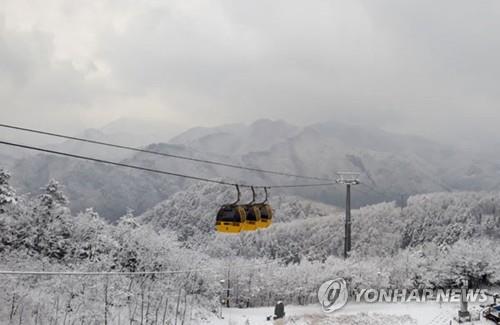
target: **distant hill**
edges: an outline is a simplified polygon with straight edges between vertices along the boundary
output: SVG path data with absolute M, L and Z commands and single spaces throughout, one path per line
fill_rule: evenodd
M 22 193 L 30 192 L 35 193 L 52 178 L 60 181 L 71 201 L 71 207 L 75 212 L 83 210 L 88 207 L 94 207 L 101 215 L 109 220 L 115 220 L 126 213 L 128 207 L 137 213 L 141 213 L 192 183 L 184 178 L 170 177 L 124 168 L 95 163 L 52 155 L 39 154 L 30 158 L 18 160 L 12 168 L 13 184 Z M 147 154 L 137 154 L 121 161 L 134 165 L 163 169 L 175 172 L 202 175 L 217 174 L 208 167 L 189 164 L 179 160 L 153 158 Z M 195 152 L 172 145 L 164 144 L 147 146 L 151 150 L 196 156 Z
M 175 194 L 138 217 L 139 223 L 152 225 L 156 229 L 167 229 L 177 234 L 177 239 L 186 245 L 214 257 L 227 256 L 233 254 L 254 257 L 281 258 L 290 262 L 297 262 L 303 258 L 322 260 L 332 255 L 341 256 L 343 251 L 344 231 L 344 210 L 336 207 L 289 195 L 274 195 L 270 201 L 275 213 L 273 225 L 269 228 L 253 232 L 244 232 L 237 235 L 217 234 L 214 229 L 215 215 L 220 205 L 234 200 L 234 191 L 224 186 L 204 183 L 197 183 Z M 380 256 L 394 254 L 401 248 L 414 247 L 428 243 L 439 245 L 450 245 L 461 239 L 486 238 L 498 240 L 499 236 L 500 200 L 499 192 L 443 192 L 412 196 L 408 198 L 404 208 L 399 208 L 394 202 L 380 203 L 352 211 L 353 250 L 371 256 Z M 244 202 L 249 200 L 249 193 L 245 193 Z
M 226 155 L 244 155 L 248 153 L 269 150 L 272 146 L 280 143 L 300 132 L 300 128 L 289 124 L 283 121 L 275 121 L 262 119 L 254 122 L 248 125 L 242 124 L 232 124 L 211 128 L 199 127 L 190 129 L 173 138 L 170 143 L 183 145 L 202 152 Z
M 120 149 L 116 149 L 104 146 L 71 140 L 67 140 L 60 143 L 45 146 L 46 148 L 58 151 L 68 152 L 80 155 L 89 155 L 105 159 L 121 160 L 133 156 L 134 152 Z M 75 136 L 90 140 L 134 147 L 141 147 L 145 145 L 144 140 L 132 134 L 124 133 L 106 133 L 98 129 L 88 129 Z
M 179 134 L 184 128 L 177 124 L 164 119 L 152 120 L 153 119 L 146 120 L 142 120 L 135 118 L 134 119 L 128 118 L 121 118 L 107 124 L 99 129 L 106 134 L 120 134 L 133 135 L 138 145 L 145 145 L 157 142 L 167 142 L 173 137 Z
M 490 176 L 500 173 L 500 166 L 494 159 L 456 149 L 452 147 L 415 136 L 390 133 L 379 129 L 362 126 L 355 126 L 334 122 L 319 123 L 302 128 L 291 126 L 282 121 L 260 120 L 252 124 L 237 126 L 233 125 L 212 128 L 192 129 L 179 136 L 172 139 L 172 143 L 179 144 L 205 152 L 213 152 L 230 157 L 250 166 L 329 178 L 334 178 L 337 171 L 350 170 L 359 171 L 364 185 L 357 187 L 357 199 L 354 205 L 358 206 L 388 200 L 398 200 L 411 194 L 453 190 L 500 190 L 500 182 Z M 291 193 L 336 205 L 343 205 L 343 188 L 329 189 L 312 189 L 292 191 Z M 261 175 L 266 181 L 281 181 L 270 177 Z M 239 148 L 248 148 L 240 153 Z M 246 178 L 243 172 L 239 178 Z

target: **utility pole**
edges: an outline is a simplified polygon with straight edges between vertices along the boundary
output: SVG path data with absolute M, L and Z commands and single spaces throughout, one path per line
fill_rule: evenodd
M 356 172 L 339 172 L 338 175 L 337 183 L 346 185 L 346 204 L 345 227 L 345 233 L 344 254 L 344 258 L 348 258 L 351 250 L 351 186 L 360 184 L 359 177 L 360 174 Z
M 229 308 L 230 306 L 230 267 L 229 265 L 227 276 L 227 283 L 226 300 L 226 307 Z
M 407 194 L 401 194 L 400 197 L 401 212 L 402 212 L 406 204 L 406 199 L 405 201 L 406 195 Z

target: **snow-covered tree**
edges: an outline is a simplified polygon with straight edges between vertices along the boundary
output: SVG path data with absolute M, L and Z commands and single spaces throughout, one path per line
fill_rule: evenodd
M 16 195 L 15 190 L 11 187 L 9 183 L 10 175 L 6 170 L 2 169 L 0 169 L 0 213 L 4 212 L 5 210 L 5 206 L 16 202 Z
M 48 211 L 56 209 L 62 207 L 66 206 L 68 204 L 68 200 L 63 192 L 59 183 L 55 179 L 51 179 L 47 185 L 43 189 L 42 187 L 43 192 L 38 198 L 40 202 L 40 206 L 46 207 Z
M 68 256 L 72 248 L 73 243 L 71 239 L 72 231 L 72 220 L 69 209 L 66 207 L 67 199 L 61 190 L 58 183 L 52 180 L 38 197 L 29 204 L 28 208 L 20 219 L 22 226 L 22 230 L 25 234 L 22 239 L 22 243 L 24 247 L 39 254 L 57 259 L 61 259 Z

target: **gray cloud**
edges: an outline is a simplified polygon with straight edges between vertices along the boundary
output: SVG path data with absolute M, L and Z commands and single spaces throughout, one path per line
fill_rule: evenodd
M 78 118 L 80 113 L 92 101 L 94 92 L 84 80 L 84 76 L 73 68 L 70 62 L 54 62 L 52 57 L 53 51 L 50 36 L 42 32 L 16 32 L 8 30 L 0 23 L 0 116 L 4 122 L 12 121 L 53 128 L 69 129 L 73 127 L 83 127 Z
M 500 56 L 500 3 L 492 0 L 477 2 L 448 0 L 437 3 L 426 0 L 406 2 L 393 0 L 361 1 L 219 1 L 215 2 L 193 1 L 89 1 L 85 8 L 63 0 L 46 1 L 48 9 L 38 8 L 30 15 L 22 16 L 22 1 L 5 1 L 4 11 L 5 23 L 1 30 L 0 57 L 1 61 L 0 94 L 3 107 L 16 107 L 13 119 L 33 124 L 43 114 L 56 124 L 98 126 L 122 116 L 174 120 L 186 126 L 247 121 L 262 117 L 281 118 L 297 123 L 305 123 L 328 119 L 337 119 L 349 123 L 370 124 L 401 132 L 416 133 L 448 139 L 453 138 L 472 139 L 479 127 L 483 132 L 483 138 L 498 135 L 496 124 L 500 117 L 498 88 L 500 71 L 497 61 Z M 12 116 L 3 108 L 0 117 L 8 120 Z

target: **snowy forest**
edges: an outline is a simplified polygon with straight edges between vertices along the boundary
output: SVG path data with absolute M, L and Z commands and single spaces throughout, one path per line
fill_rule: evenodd
M 458 286 L 458 280 L 467 277 L 472 287 L 489 287 L 500 284 L 500 196 L 498 192 L 443 192 L 410 196 L 405 202 L 388 202 L 365 206 L 353 211 L 353 257 L 343 260 L 343 209 L 290 195 L 271 196 L 271 202 L 275 210 L 275 222 L 269 229 L 232 236 L 217 233 L 212 229 L 218 205 L 233 199 L 235 190 L 219 185 L 194 183 L 139 215 L 130 210 L 114 222 L 107 221 L 90 207 L 80 212 L 71 211 L 64 189 L 56 180 L 52 180 L 37 193 L 18 193 L 13 186 L 9 171 L 3 168 L 0 172 L 0 264 L 3 270 L 93 272 L 98 274 L 65 276 L 3 275 L 0 280 L 1 291 L 0 318 L 11 324 L 184 324 L 193 319 L 203 322 L 218 316 L 222 300 L 226 298 L 226 284 L 230 282 L 229 304 L 239 307 L 271 306 L 279 299 L 291 304 L 304 305 L 317 302 L 316 291 L 319 284 L 334 277 L 343 276 L 353 288 L 436 288 Z M 166 271 L 159 275 L 99 275 L 98 272 L 134 272 Z

